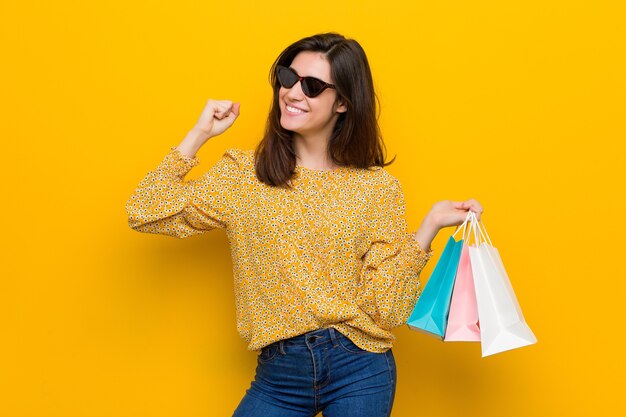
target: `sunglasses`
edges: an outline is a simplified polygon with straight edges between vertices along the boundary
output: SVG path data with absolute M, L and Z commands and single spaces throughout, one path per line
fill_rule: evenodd
M 282 87 L 287 88 L 292 88 L 299 80 L 301 83 L 302 91 L 307 97 L 312 98 L 317 96 L 322 93 L 325 89 L 330 88 L 335 89 L 335 86 L 313 77 L 308 76 L 304 77 L 299 76 L 294 69 L 279 65 L 277 67 L 277 78 Z

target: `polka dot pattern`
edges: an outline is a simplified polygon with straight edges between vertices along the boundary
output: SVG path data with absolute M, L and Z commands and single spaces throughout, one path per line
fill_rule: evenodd
M 237 330 L 252 351 L 260 352 L 261 348 L 276 341 L 321 328 L 333 327 L 366 351 L 381 353 L 391 348 L 395 338 L 391 330 L 406 323 L 421 293 L 419 274 L 433 253 L 432 248 L 425 252 L 408 231 L 405 216 L 405 200 L 399 180 L 381 167 L 362 169 L 346 167 L 323 171 L 297 166 L 291 181 L 294 188 L 290 190 L 266 185 L 256 178 L 254 168 L 254 151 L 231 148 L 204 174 L 196 179 L 184 181 L 185 175 L 200 162 L 197 156 L 187 157 L 172 147 L 159 165 L 145 176 L 126 203 L 129 226 L 137 231 L 184 238 L 219 228 L 225 228 L 230 243 L 233 267 Z

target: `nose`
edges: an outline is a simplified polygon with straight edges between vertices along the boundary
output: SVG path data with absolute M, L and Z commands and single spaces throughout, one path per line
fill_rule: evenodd
M 297 100 L 301 100 L 304 98 L 304 94 L 302 90 L 301 83 L 302 82 L 298 81 L 290 88 L 286 90 L 288 90 L 286 94 L 290 99 Z

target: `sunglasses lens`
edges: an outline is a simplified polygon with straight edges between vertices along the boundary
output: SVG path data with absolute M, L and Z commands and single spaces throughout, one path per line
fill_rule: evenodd
M 304 78 L 302 82 L 302 89 L 305 95 L 312 98 L 320 94 L 324 90 L 324 86 L 319 80 L 312 78 Z
M 288 68 L 284 67 L 278 67 L 277 77 L 279 82 L 283 87 L 288 88 L 293 87 L 298 80 L 298 76 L 294 72 Z
M 303 77 L 301 86 L 303 93 L 308 97 L 313 98 L 320 94 L 325 88 L 324 82 L 313 77 Z M 287 88 L 291 88 L 296 84 L 300 77 L 290 68 L 282 66 L 278 66 L 277 75 L 278 80 L 282 87 Z

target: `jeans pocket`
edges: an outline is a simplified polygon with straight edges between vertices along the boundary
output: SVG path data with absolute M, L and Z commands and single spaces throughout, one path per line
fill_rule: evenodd
M 264 363 L 268 363 L 272 361 L 272 360 L 276 358 L 279 348 L 278 342 L 276 342 L 262 348 L 261 352 L 257 357 L 259 362 Z
M 337 341 L 338 339 L 338 345 L 344 350 L 350 353 L 359 354 L 372 353 L 362 348 L 357 345 L 350 339 L 346 336 L 339 332 L 337 332 L 339 336 L 338 335 Z

